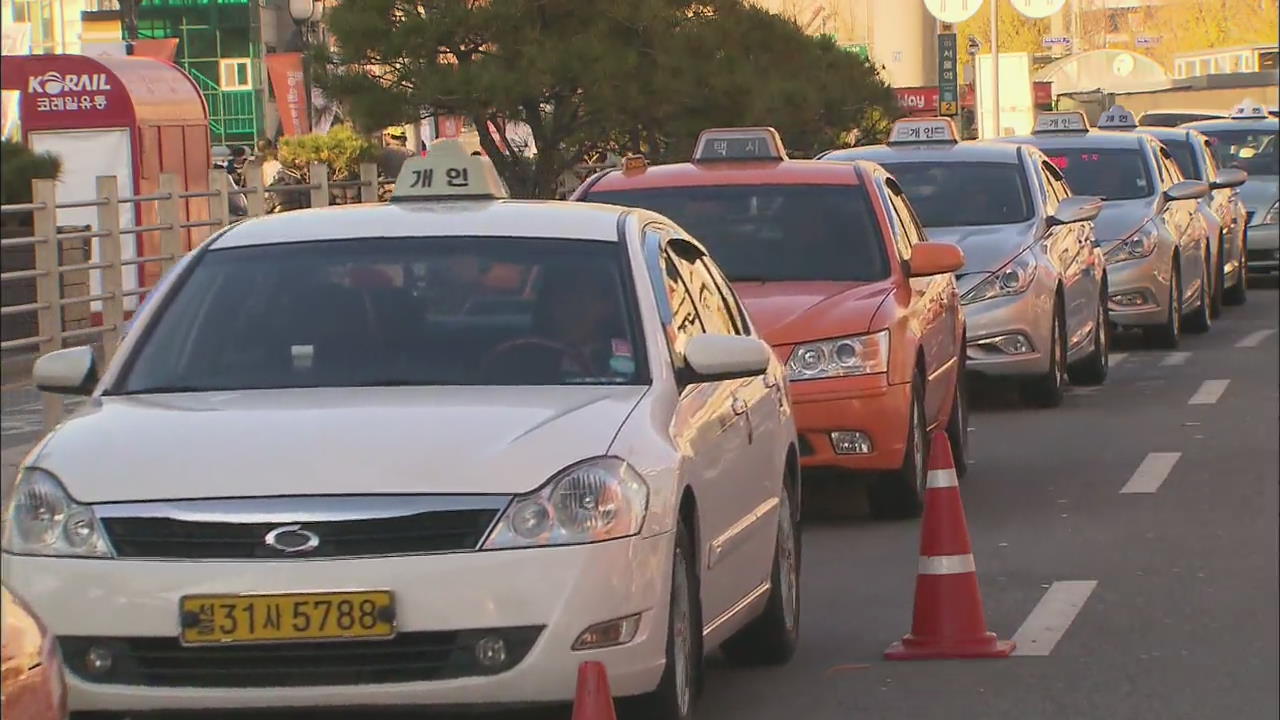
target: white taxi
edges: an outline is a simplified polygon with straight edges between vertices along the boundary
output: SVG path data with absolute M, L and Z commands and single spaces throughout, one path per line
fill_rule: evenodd
M 446 139 L 404 165 L 391 203 L 301 211 L 249 220 L 222 231 L 194 252 L 150 302 L 101 377 L 88 349 L 65 349 L 40 358 L 33 373 L 44 391 L 90 395 L 86 407 L 53 431 L 25 460 L 4 521 L 2 573 L 61 640 L 72 710 L 119 711 L 340 706 L 495 705 L 569 701 L 581 661 L 604 661 L 615 696 L 640 696 L 644 718 L 689 718 L 694 705 L 703 651 L 718 646 L 742 662 L 785 663 L 796 648 L 799 594 L 799 476 L 796 435 L 783 367 L 755 333 L 731 287 L 702 247 L 657 213 L 605 205 L 511 200 L 489 161 Z

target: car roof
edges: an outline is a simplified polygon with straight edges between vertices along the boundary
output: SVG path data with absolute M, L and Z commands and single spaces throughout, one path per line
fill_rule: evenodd
M 879 163 L 935 161 L 948 162 L 992 162 L 1013 164 L 1020 162 L 1019 148 L 1016 144 L 985 141 L 966 141 L 957 143 L 914 143 L 873 145 L 829 151 L 819 158 L 824 161 L 839 161 L 866 160 Z
M 1132 149 L 1136 146 L 1141 149 L 1145 139 L 1132 132 L 1091 129 L 1087 132 L 1057 132 L 1034 135 L 1011 136 L 999 138 L 999 142 L 1030 144 L 1040 148 L 1051 147 L 1082 147 Z
M 859 185 L 858 175 L 846 165 L 813 160 L 753 161 L 726 160 L 656 165 L 628 171 L 617 170 L 605 171 L 587 190 L 588 194 L 596 192 L 681 187 L 740 185 Z
M 1203 132 L 1209 132 L 1229 130 L 1258 130 L 1276 132 L 1280 129 L 1280 119 L 1270 117 L 1266 118 L 1233 119 L 1229 118 L 1197 121 L 1179 126 Z
M 606 204 L 592 204 L 558 201 L 468 199 L 464 200 L 407 200 L 373 204 L 359 204 L 300 210 L 264 216 L 236 223 L 215 239 L 209 249 L 378 237 L 487 236 L 563 238 L 617 242 L 619 238 L 618 223 L 620 216 L 634 210 Z

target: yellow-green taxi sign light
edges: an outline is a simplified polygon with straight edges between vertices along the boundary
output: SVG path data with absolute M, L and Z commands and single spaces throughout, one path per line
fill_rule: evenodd
M 743 127 L 741 128 L 715 128 L 702 131 L 698 137 L 693 155 L 693 162 L 699 162 L 726 160 L 782 160 L 786 158 L 786 153 L 779 133 L 773 127 Z
M 1137 122 L 1135 116 L 1121 105 L 1115 105 L 1104 113 L 1100 118 L 1097 127 L 1101 129 L 1122 130 L 1137 128 Z
M 1039 113 L 1032 133 L 1036 134 L 1066 132 L 1087 132 L 1089 128 L 1087 119 L 1082 111 L 1060 111 Z
M 958 134 L 954 124 L 950 118 L 940 117 L 928 118 L 904 118 L 895 122 L 891 129 L 888 144 L 893 145 L 930 143 L 958 143 Z
M 622 165 L 622 170 L 627 171 L 640 170 L 645 168 L 649 165 L 644 155 L 632 154 L 623 158 Z
M 1229 116 L 1233 119 L 1264 119 L 1270 116 L 1265 107 L 1251 100 L 1247 100 L 1234 108 Z
M 510 192 L 487 157 L 469 154 L 460 140 L 450 138 L 436 140 L 429 146 L 426 156 L 406 158 L 397 178 L 391 201 L 425 200 L 507 198 Z

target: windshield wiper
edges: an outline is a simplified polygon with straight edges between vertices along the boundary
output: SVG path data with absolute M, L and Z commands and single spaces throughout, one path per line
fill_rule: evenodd
M 180 393 L 207 392 L 225 391 L 228 388 L 218 388 L 205 386 L 189 385 L 159 385 L 124 391 L 114 391 L 104 392 L 103 395 L 116 396 L 157 394 Z

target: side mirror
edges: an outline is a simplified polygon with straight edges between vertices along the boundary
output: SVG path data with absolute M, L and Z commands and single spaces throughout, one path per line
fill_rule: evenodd
M 773 356 L 773 351 L 765 342 L 753 337 L 716 334 L 702 334 L 691 338 L 684 350 L 685 359 L 693 375 L 691 382 L 712 382 L 758 376 L 766 372 Z
M 1185 180 L 1175 184 L 1163 193 L 1167 200 L 1187 200 L 1203 198 L 1209 193 L 1209 185 L 1203 181 L 1195 180 Z
M 911 250 L 912 255 L 909 261 L 909 273 L 911 277 L 923 277 L 956 272 L 964 266 L 965 261 L 963 251 L 957 246 L 949 243 L 939 242 L 916 243 Z
M 1100 213 L 1102 206 L 1102 198 L 1091 196 L 1070 196 L 1060 201 L 1056 212 L 1047 219 L 1051 225 L 1062 225 L 1090 221 L 1096 219 Z
M 32 374 L 35 384 L 40 391 L 69 395 L 91 395 L 98 380 L 98 374 L 92 348 L 85 345 L 51 352 L 38 358 L 33 367 Z
M 1247 181 L 1248 175 L 1246 171 L 1236 168 L 1227 168 L 1219 171 L 1217 179 L 1212 182 L 1210 186 L 1213 190 L 1238 187 L 1242 185 Z

